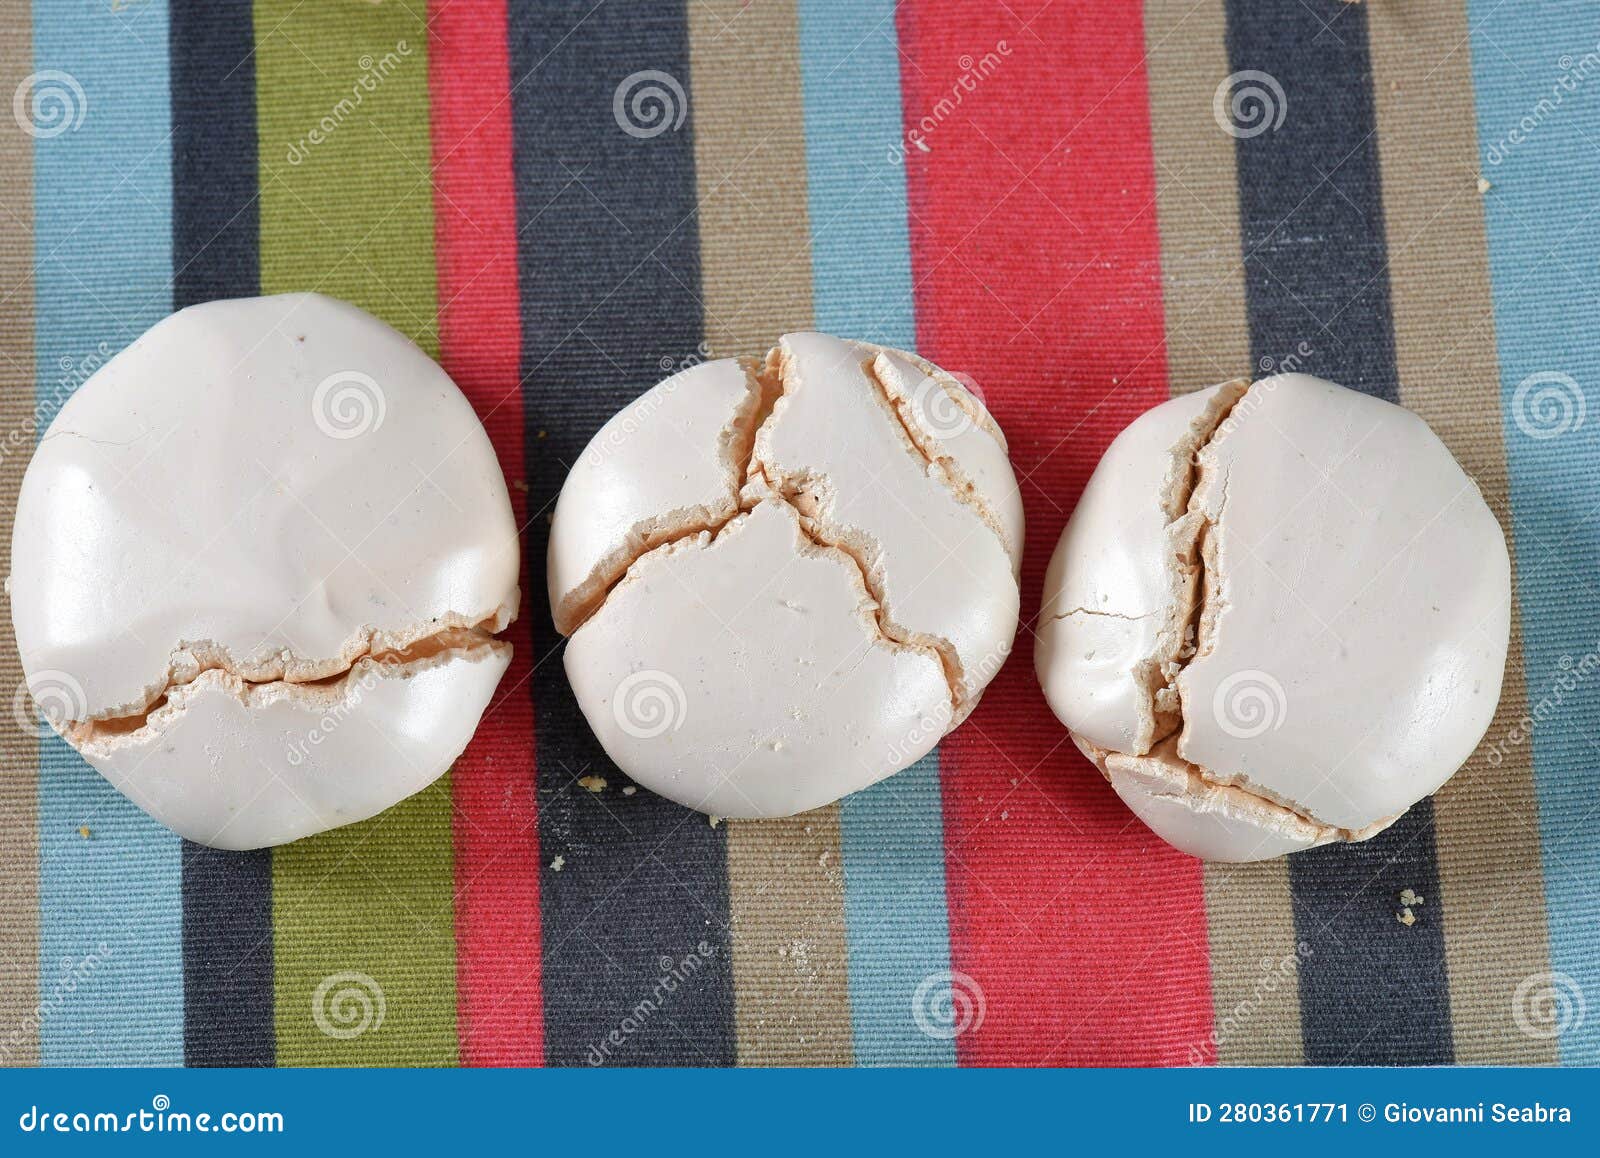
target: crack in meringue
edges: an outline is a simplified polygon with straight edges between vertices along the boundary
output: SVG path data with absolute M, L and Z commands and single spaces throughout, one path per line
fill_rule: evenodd
M 1205 454 L 1253 387 L 1249 380 L 1237 379 L 1224 384 L 1171 450 L 1171 461 L 1157 501 L 1169 520 L 1166 525 L 1172 601 L 1152 655 L 1136 663 L 1133 671 L 1147 698 L 1138 734 L 1129 752 L 1107 751 L 1079 741 L 1108 782 L 1111 778 L 1108 762 L 1123 762 L 1126 771 L 1155 776 L 1155 768 L 1172 789 L 1149 794 L 1207 811 L 1219 800 L 1230 800 L 1247 811 L 1254 810 L 1263 823 L 1272 815 L 1314 831 L 1313 844 L 1367 839 L 1398 819 L 1390 816 L 1360 830 L 1347 830 L 1321 822 L 1303 805 L 1251 783 L 1241 774 L 1228 774 L 1191 762 L 1180 754 L 1189 726 L 1180 680 L 1187 667 L 1213 649 L 1218 619 L 1225 605 L 1218 557 L 1222 520 L 1228 503 L 1229 473 L 1215 483 L 1222 494 L 1212 515 L 1205 502 L 1212 482 Z M 1080 607 L 1053 617 L 1060 619 L 1077 613 L 1109 615 Z M 1159 612 L 1115 618 L 1143 620 Z M 1180 790 L 1174 782 L 1180 773 L 1187 779 Z
M 280 697 L 296 698 L 309 707 L 328 708 L 348 697 L 352 685 L 376 667 L 391 677 L 406 678 L 421 670 L 457 659 L 475 660 L 511 646 L 481 625 L 467 627 L 449 626 L 415 638 L 402 647 L 371 646 L 371 640 L 382 633 L 370 633 L 368 649 L 348 661 L 336 672 L 310 679 L 256 678 L 243 674 L 222 648 L 212 652 L 196 651 L 202 645 L 186 643 L 175 649 L 167 680 L 139 710 L 62 723 L 56 729 L 80 751 L 99 755 L 120 744 L 140 741 L 148 729 L 163 730 L 185 710 L 193 689 L 203 686 L 223 688 L 249 704 Z
M 667 512 L 629 528 L 624 543 L 597 563 L 583 582 L 561 597 L 554 611 L 561 633 L 570 637 L 596 614 L 645 557 L 699 538 L 711 542 L 763 501 L 776 501 L 794 510 L 802 534 L 816 547 L 836 552 L 853 563 L 860 584 L 873 605 L 871 617 L 881 644 L 936 658 L 952 698 L 952 728 L 970 713 L 979 696 L 964 694 L 966 673 L 953 642 L 942 635 L 912 630 L 895 622 L 876 564 L 870 560 L 882 550 L 864 531 L 825 528 L 832 491 L 826 476 L 810 470 L 778 473 L 756 452 L 760 433 L 780 417 L 793 380 L 791 357 L 780 344 L 770 349 L 763 360 L 738 359 L 747 377 L 747 394 L 717 437 L 718 455 L 726 467 L 729 491 L 726 503 Z M 923 465 L 924 473 L 958 502 L 972 509 L 1010 557 L 997 517 L 979 498 L 975 484 L 957 469 L 952 458 L 922 445 L 913 424 L 875 369 L 875 362 L 886 354 L 878 351 L 861 366 L 889 420 L 899 433 L 903 449 Z M 987 431 L 991 426 L 973 417 L 977 428 Z

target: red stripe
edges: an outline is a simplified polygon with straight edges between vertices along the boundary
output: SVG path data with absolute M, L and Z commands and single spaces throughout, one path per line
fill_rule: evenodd
M 430 58 L 441 361 L 482 417 L 509 481 L 519 525 L 526 525 L 524 413 L 519 380 L 520 331 L 506 0 L 440 0 L 431 7 Z M 523 574 L 524 596 L 520 617 L 508 633 L 516 654 L 479 731 L 454 767 L 458 1021 L 463 1065 L 535 1065 L 543 1063 L 539 854 L 534 787 L 534 723 L 530 678 L 533 649 L 529 629 L 528 575 Z
M 1044 569 L 1069 511 L 1107 443 L 1132 417 L 1167 397 L 1153 162 L 1139 8 L 1114 0 L 995 5 L 984 0 L 921 0 L 899 10 L 906 127 L 921 129 L 925 146 L 906 149 L 919 350 L 945 367 L 974 376 L 1007 435 L 1024 494 L 1028 527 L 1023 579 L 1024 620 L 1037 615 Z M 1207 933 L 1199 862 L 1173 852 L 1140 825 L 1072 745 L 1043 700 L 1032 669 L 1032 631 L 1022 630 L 1016 650 L 971 720 L 942 746 L 953 966 L 976 980 L 987 1002 L 984 1022 L 957 1040 L 962 1064 L 1181 1064 L 1212 1029 Z

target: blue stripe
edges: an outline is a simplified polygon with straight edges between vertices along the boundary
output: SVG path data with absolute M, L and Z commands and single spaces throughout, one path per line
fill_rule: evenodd
M 904 167 L 894 158 L 903 143 L 894 4 L 886 0 L 811 0 L 800 5 L 800 34 L 816 325 L 820 330 L 913 349 L 915 329 Z M 923 1034 L 913 1016 L 913 1000 L 923 979 L 951 967 L 944 868 L 943 817 L 937 752 L 905 771 L 842 802 L 841 829 L 854 1048 L 857 1064 L 955 1065 L 954 1041 Z
M 1596 816 L 1595 771 L 1600 764 L 1600 674 L 1593 671 L 1600 642 L 1600 352 L 1594 341 L 1600 304 L 1587 280 L 1600 265 L 1600 149 L 1600 25 L 1593 5 L 1577 1 L 1522 6 L 1471 0 L 1472 54 L 1482 172 L 1493 185 L 1484 198 L 1496 324 L 1529 709 L 1535 719 L 1531 732 L 1553 970 L 1563 975 L 1548 986 L 1588 995 L 1588 1016 L 1570 1020 L 1558 1043 L 1564 1064 L 1600 1063 L 1600 922 L 1593 897 L 1600 870 L 1600 816 Z M 1544 390 L 1548 411 L 1532 402 Z
M 40 397 L 50 414 L 92 368 L 170 311 L 172 271 L 167 18 L 165 5 L 154 0 L 114 12 L 105 4 L 66 4 L 51 0 L 34 8 L 34 67 L 66 73 L 84 94 L 82 124 L 35 141 L 36 349 Z M 43 1064 L 180 1064 L 183 1059 L 180 866 L 180 840 L 129 803 L 61 741 L 52 736 L 41 750 L 40 825 L 41 992 L 48 1002 L 40 1029 Z
M 1310 348 L 1301 370 L 1394 402 L 1399 388 L 1388 275 L 1389 247 L 1383 214 L 1366 9 L 1326 0 L 1271 6 L 1245 0 L 1227 0 L 1227 46 L 1234 77 L 1267 77 L 1282 90 L 1288 113 L 1262 133 L 1245 132 L 1237 142 L 1236 159 L 1253 363 L 1263 367 L 1293 351 Z M 1292 855 L 1287 866 L 1298 942 L 1309 946 L 1297 969 L 1304 1054 L 1310 1064 L 1381 1065 L 1447 1064 L 1455 1055 L 1443 935 L 1453 916 L 1439 887 L 1432 802 L 1424 799 L 1381 834 L 1363 842 L 1332 844 Z M 1428 919 L 1410 928 L 1392 920 L 1376 920 L 1407 887 L 1429 899 Z
M 703 337 L 692 106 L 683 130 L 643 139 L 616 130 L 609 113 L 620 84 L 648 69 L 678 79 L 691 75 L 684 0 L 597 6 L 590 0 L 510 7 L 514 164 L 517 189 L 528 509 L 547 510 L 592 432 L 661 377 L 656 350 L 695 350 Z M 544 854 L 584 852 L 580 869 L 542 874 L 544 1045 L 549 1064 L 734 1065 L 736 1059 L 725 828 L 687 821 L 685 809 L 661 797 L 642 793 L 630 804 L 625 825 L 571 789 L 579 769 L 619 776 L 584 720 L 558 662 L 536 663 L 531 682 L 537 715 L 538 825 Z M 623 1045 L 613 1049 L 616 1027 L 655 982 L 664 959 L 680 959 L 708 940 L 712 964 L 674 995 L 671 1016 L 642 1019 Z M 549 655 L 560 645 L 538 591 L 533 614 L 533 654 Z M 524 546 L 532 575 L 546 554 L 547 522 L 534 518 Z
M 252 0 L 169 0 L 172 124 L 174 309 L 218 298 L 254 296 L 259 293 L 259 226 L 255 48 Z M 186 842 L 183 846 L 183 919 L 186 1063 L 191 1066 L 272 1065 L 275 1051 L 271 849 L 224 851 Z

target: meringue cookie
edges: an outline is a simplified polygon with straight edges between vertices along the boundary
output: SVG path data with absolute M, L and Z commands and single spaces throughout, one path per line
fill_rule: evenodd
M 519 550 L 511 505 L 492 447 L 471 407 L 443 370 L 405 337 L 353 306 L 313 294 L 212 302 L 184 310 L 159 323 L 92 376 L 67 402 L 42 438 L 21 485 L 12 543 L 10 609 L 29 689 L 48 720 L 84 758 L 141 808 L 185 837 L 214 847 L 239 849 L 278 844 L 370 816 L 435 781 L 464 748 L 509 661 L 510 646 L 494 637 L 517 613 Z
M 579 706 L 613 762 L 636 781 L 692 809 L 727 817 L 785 816 L 827 804 L 912 764 L 971 712 L 1012 645 L 1018 619 L 1022 508 L 1002 434 L 980 401 L 953 377 L 910 354 L 819 334 L 787 334 L 764 361 L 725 359 L 698 364 L 661 382 L 607 422 L 569 473 L 553 515 L 548 562 L 549 597 L 557 630 L 570 637 L 563 660 Z
M 1503 533 L 1476 486 L 1420 417 L 1400 407 L 1306 375 L 1285 374 L 1255 382 L 1235 381 L 1164 403 L 1135 420 L 1108 448 L 1060 538 L 1046 575 L 1035 668 L 1052 710 L 1134 813 L 1175 848 L 1214 861 L 1257 861 L 1333 841 L 1367 840 L 1442 785 L 1469 757 L 1491 722 L 1499 697 L 1510 628 L 1510 564 Z

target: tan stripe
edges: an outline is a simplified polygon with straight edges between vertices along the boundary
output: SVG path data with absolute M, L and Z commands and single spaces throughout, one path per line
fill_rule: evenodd
M 1309 947 L 1297 941 L 1293 918 L 1287 858 L 1242 865 L 1206 864 L 1203 881 L 1208 914 L 1214 1013 L 1214 1058 L 1219 1065 L 1296 1065 L 1304 1063 L 1297 967 Z
M 1230 72 L 1224 39 L 1225 16 L 1223 0 L 1146 0 L 1145 24 L 1170 388 L 1175 395 L 1252 373 L 1233 138 L 1219 127 L 1212 114 L 1213 94 Z M 1212 1042 L 1196 1043 L 1192 1061 L 1234 1065 L 1297 1064 L 1303 1061 L 1297 973 L 1298 959 L 1286 860 L 1247 865 L 1208 864 L 1204 871 L 1215 1023 Z
M 802 94 L 799 63 L 792 49 L 798 38 L 796 0 L 775 0 L 747 7 L 743 0 L 701 0 L 688 7 L 693 85 L 691 96 L 700 215 L 701 259 L 706 336 L 716 355 L 763 354 L 783 332 L 811 325 L 812 303 Z
M 0 721 L 0 1065 L 25 1065 L 38 1063 L 38 1026 L 34 1013 L 38 1000 L 38 878 L 37 781 L 39 742 L 34 733 L 20 729 L 8 715 Z M 0 549 L 9 550 L 18 489 L 37 435 L 33 425 L 35 392 L 32 209 L 32 138 L 8 124 L 0 135 L 0 439 Z M 31 70 L 31 12 L 28 3 L 0 6 L 0 93 L 11 95 Z M 24 680 L 13 635 L 7 624 L 0 628 L 0 692 L 8 709 Z
M 700 229 L 703 304 L 707 341 L 715 355 L 763 354 L 783 332 L 811 326 L 812 306 L 801 81 L 793 47 L 799 35 L 795 0 L 776 0 L 749 6 L 739 0 L 712 0 L 688 5 Z M 742 1065 L 848 1064 L 852 1057 L 838 810 L 834 806 L 787 820 L 728 822 L 728 859 L 738 1057 Z
M 1400 6 L 1368 5 L 1397 360 L 1403 402 L 1428 420 L 1476 480 L 1510 537 L 1511 532 L 1494 327 L 1482 203 L 1465 3 L 1452 0 L 1430 7 L 1425 18 Z M 1504 742 L 1527 705 L 1514 601 L 1513 646 L 1499 712 L 1480 751 L 1435 798 L 1436 837 L 1456 1058 L 1460 1063 L 1555 1063 L 1557 1043 L 1520 1033 L 1513 1018 L 1513 996 L 1521 979 L 1549 968 L 1537 810 L 1529 747 Z
M 1252 377 L 1233 139 L 1220 129 L 1212 113 L 1213 92 L 1230 73 L 1224 40 L 1225 18 L 1223 0 L 1147 0 L 1145 11 L 1148 80 L 1160 234 L 1169 380 L 1173 393 L 1185 393 L 1237 377 Z
M 797 817 L 759 821 L 729 822 L 728 852 L 738 1064 L 769 1066 L 850 1065 L 852 1055 L 838 805 L 834 805 Z

